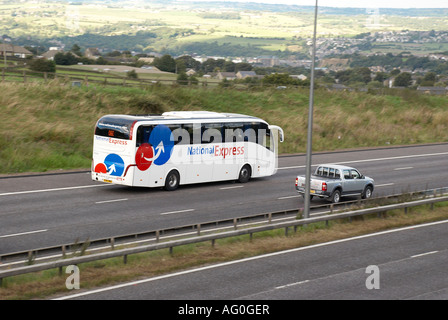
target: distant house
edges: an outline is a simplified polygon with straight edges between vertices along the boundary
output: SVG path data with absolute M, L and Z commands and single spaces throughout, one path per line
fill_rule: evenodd
M 65 54 L 66 52 L 64 50 L 58 49 L 51 49 L 43 54 L 42 53 L 42 57 L 48 60 L 54 60 L 55 55 L 59 53 Z M 72 52 L 70 52 L 71 54 L 77 58 L 79 58 L 79 56 Z
M 149 65 L 149 64 L 153 63 L 154 59 L 154 57 L 140 57 L 138 60 L 138 61 L 143 62 Z
M 42 53 L 42 57 L 48 60 L 54 60 L 54 56 L 58 53 L 64 53 L 64 51 L 63 50 L 53 49 L 48 51 L 43 54 Z
M 236 78 L 240 79 L 244 79 L 250 77 L 255 77 L 257 76 L 255 72 L 253 71 L 240 71 L 236 73 Z
M 291 75 L 290 77 L 294 79 L 302 80 L 303 81 L 307 79 L 307 76 L 306 76 L 302 74 L 298 75 Z
M 233 72 L 218 72 L 217 77 L 217 79 L 222 80 L 226 79 L 227 80 L 235 80 L 236 78 L 236 74 Z
M 0 55 L 3 56 L 8 56 L 12 57 L 12 56 L 20 58 L 24 58 L 34 55 L 30 51 L 22 47 L 13 45 L 11 44 L 0 44 Z
M 196 74 L 196 71 L 195 70 L 190 68 L 190 69 L 187 70 L 186 73 L 188 76 L 192 76 Z
M 97 59 L 101 57 L 101 53 L 99 52 L 98 48 L 87 48 L 85 51 L 84 55 L 89 59 L 97 60 Z
M 273 56 L 259 56 L 261 57 L 257 57 L 257 64 L 258 64 L 264 67 L 272 67 L 279 64 L 279 60 L 277 57 Z

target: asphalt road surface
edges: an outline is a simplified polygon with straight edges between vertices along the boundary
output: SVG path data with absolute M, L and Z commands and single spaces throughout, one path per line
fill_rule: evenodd
M 371 299 L 385 299 L 389 300 L 406 299 L 448 299 L 448 220 L 399 229 L 347 239 L 214 265 L 91 291 L 76 291 L 62 299 L 95 299 L 183 300 L 210 300 L 217 299 L 242 301 L 323 299 L 327 300 L 340 299 L 348 300 Z M 176 310 L 169 310 L 170 315 L 175 315 Z
M 188 186 L 182 186 L 174 192 L 168 192 L 161 189 L 133 188 L 99 183 L 91 180 L 89 173 L 83 172 L 76 173 L 0 177 L 0 254 L 8 253 L 75 242 L 142 232 L 244 216 L 258 213 L 292 209 L 303 206 L 303 201 L 297 194 L 294 187 L 296 174 L 305 174 L 305 155 L 300 155 L 279 157 L 279 171 L 272 177 L 253 179 L 248 183 L 242 184 L 233 182 L 211 183 Z M 382 196 L 390 194 L 448 186 L 448 144 L 433 145 L 313 154 L 313 164 L 330 163 L 342 163 L 358 168 L 364 174 L 374 178 L 376 185 L 374 196 Z M 311 203 L 324 203 L 326 201 L 317 199 Z

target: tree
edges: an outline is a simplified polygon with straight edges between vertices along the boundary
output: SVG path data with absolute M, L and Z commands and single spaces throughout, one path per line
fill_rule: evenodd
M 412 82 L 412 78 L 411 74 L 407 72 L 403 72 L 396 76 L 394 83 L 394 86 L 401 87 L 406 87 L 410 86 Z
M 374 81 L 383 82 L 388 79 L 388 74 L 384 72 L 377 72 L 375 76 Z
M 430 72 L 426 73 L 423 79 L 425 81 L 436 81 L 436 79 L 437 75 L 433 72 Z
M 138 75 L 134 69 L 132 70 L 131 70 L 127 72 L 127 76 L 128 78 L 137 79 L 138 77 Z
M 281 85 L 286 85 L 291 84 L 293 83 L 293 79 L 287 74 L 281 73 L 273 73 L 275 74 L 268 75 L 263 78 L 263 82 L 264 84 Z
M 153 62 L 153 65 L 159 69 L 159 70 L 167 72 L 172 72 L 172 73 L 176 72 L 176 64 L 175 60 L 169 55 L 167 54 L 165 55 L 164 55 L 160 58 L 156 57 Z
M 188 77 L 186 73 L 184 72 L 180 73 L 177 77 L 177 83 L 180 85 L 188 85 Z
M 81 49 L 81 48 L 78 44 L 74 44 L 71 49 L 71 53 L 72 52 L 78 56 L 82 56 Z
M 44 59 L 35 59 L 31 61 L 30 65 L 30 69 L 34 71 L 43 72 L 47 72 L 54 73 L 56 70 L 56 65 L 54 61 L 52 61 Z
M 68 52 L 66 53 L 58 52 L 54 57 L 54 62 L 58 65 L 73 65 L 78 63 L 78 58 L 75 57 L 72 53 Z

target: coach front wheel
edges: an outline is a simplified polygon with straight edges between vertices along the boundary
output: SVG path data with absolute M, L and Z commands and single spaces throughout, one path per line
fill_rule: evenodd
M 174 170 L 169 172 L 166 178 L 165 185 L 165 189 L 169 191 L 172 191 L 177 189 L 179 185 L 180 180 L 179 173 L 176 171 Z

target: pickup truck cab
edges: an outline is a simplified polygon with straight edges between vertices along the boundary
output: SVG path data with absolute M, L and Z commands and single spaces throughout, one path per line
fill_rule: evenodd
M 315 196 L 327 199 L 334 203 L 338 203 L 341 199 L 341 197 L 350 196 L 360 196 L 364 199 L 371 198 L 374 188 L 374 180 L 361 174 L 357 169 L 347 166 L 327 164 L 323 164 L 318 166 L 315 172 L 311 177 L 310 186 L 310 191 L 311 199 Z M 297 192 L 303 195 L 305 194 L 305 176 L 297 176 L 295 185 Z

